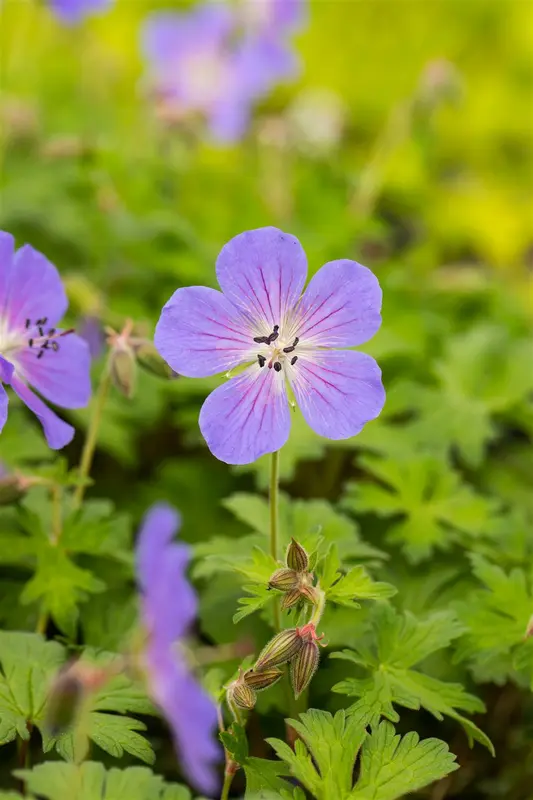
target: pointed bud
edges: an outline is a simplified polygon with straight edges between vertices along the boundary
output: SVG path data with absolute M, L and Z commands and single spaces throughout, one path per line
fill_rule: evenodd
M 319 648 L 315 641 L 311 640 L 303 643 L 303 644 L 296 656 L 290 663 L 291 680 L 294 692 L 296 698 L 307 688 L 311 681 L 313 676 L 317 669 L 319 661 Z
M 309 586 L 304 584 L 300 586 L 299 592 L 301 597 L 307 601 L 312 604 L 316 604 L 317 600 L 317 591 L 314 586 Z
M 287 566 L 291 569 L 297 572 L 303 572 L 307 570 L 309 563 L 309 558 L 304 548 L 292 538 L 287 551 L 286 560 Z
M 71 669 L 58 675 L 49 693 L 45 723 L 47 730 L 51 735 L 56 736 L 72 726 L 76 719 L 84 693 L 84 683 Z
M 299 587 L 288 592 L 284 595 L 280 606 L 282 610 L 286 610 L 291 608 L 297 604 L 302 598 L 302 596 Z
M 118 390 L 129 399 L 133 396 L 136 382 L 136 364 L 134 354 L 130 347 L 113 349 L 111 357 L 111 375 L 113 383 Z
M 27 487 L 24 482 L 18 476 L 6 474 L 4 477 L 0 477 L 0 505 L 13 503 L 25 495 L 27 491 Z
M 255 672 L 253 669 L 249 670 L 244 674 L 243 679 L 247 685 L 256 691 L 260 691 L 274 685 L 281 677 L 283 672 L 275 667 L 261 672 Z
M 275 589 L 282 591 L 289 591 L 295 588 L 298 583 L 298 574 L 292 569 L 282 568 L 275 571 L 269 580 L 269 587 Z
M 153 344 L 146 340 L 135 346 L 135 354 L 138 362 L 141 367 L 155 376 L 167 379 L 177 378 L 177 374 L 160 355 Z
M 282 631 L 274 637 L 265 647 L 261 653 L 254 667 L 254 671 L 261 671 L 285 663 L 295 656 L 303 644 L 303 641 L 296 628 L 290 628 Z
M 253 709 L 256 703 L 256 692 L 242 680 L 240 679 L 233 682 L 228 689 L 228 699 L 240 708 L 247 710 Z

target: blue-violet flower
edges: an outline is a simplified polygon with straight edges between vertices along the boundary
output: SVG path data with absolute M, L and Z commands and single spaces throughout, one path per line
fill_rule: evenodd
M 71 330 L 61 330 L 57 325 L 67 310 L 68 302 L 58 271 L 44 256 L 26 244 L 15 253 L 13 236 L 0 231 L 0 432 L 6 422 L 8 411 L 8 397 L 2 384 L 9 385 L 30 410 L 37 416 L 43 428 L 48 445 L 54 449 L 60 449 L 70 442 L 74 434 L 74 428 L 59 418 L 29 387 L 31 385 L 48 401 L 64 408 L 81 408 L 88 404 L 91 392 L 90 377 L 90 357 L 87 344 Z
M 359 345 L 371 338 L 380 327 L 381 290 L 377 279 L 368 268 L 348 259 L 327 262 L 313 277 L 302 295 L 307 273 L 307 258 L 298 239 L 271 226 L 239 234 L 223 247 L 215 267 L 221 291 L 199 286 L 178 289 L 166 304 L 156 328 L 155 346 L 174 370 L 187 377 L 207 377 L 246 364 L 246 368 L 209 394 L 200 412 L 199 427 L 213 455 L 228 464 L 245 464 L 282 447 L 289 437 L 290 413 L 287 390 L 288 383 L 309 426 L 324 437 L 341 440 L 358 434 L 366 423 L 380 414 L 385 398 L 380 369 L 374 359 L 367 354 L 343 348 Z
M 147 642 L 144 659 L 150 694 L 169 723 L 178 756 L 189 779 L 202 792 L 211 795 L 216 791 L 217 781 L 214 766 L 221 756 L 213 736 L 217 726 L 216 706 L 191 673 L 178 649 L 180 640 L 186 635 L 197 611 L 197 600 L 193 589 L 187 580 L 185 572 L 189 562 L 189 550 L 186 545 L 171 541 L 180 526 L 180 519 L 175 509 L 165 504 L 157 504 L 148 511 L 142 524 L 137 547 L 137 573 L 141 594 L 142 616 L 147 635 Z

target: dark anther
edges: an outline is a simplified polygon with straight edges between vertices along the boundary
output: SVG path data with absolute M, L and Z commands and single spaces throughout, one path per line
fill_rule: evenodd
M 37 359 L 41 359 L 44 354 L 44 350 L 40 350 L 37 355 Z
M 52 336 L 56 333 L 56 329 L 55 328 L 51 328 L 48 332 L 48 336 Z
M 293 342 L 293 347 L 296 347 L 298 344 L 300 340 L 299 341 L 299 337 L 296 337 Z
M 273 365 L 276 372 L 280 372 L 282 370 L 282 366 L 280 362 L 277 362 Z
M 31 338 L 28 340 L 28 344 L 30 348 L 33 347 L 33 342 L 34 342 L 33 338 Z
M 289 353 L 293 352 L 295 349 L 295 347 L 294 346 L 291 346 L 283 348 L 283 352 L 288 354 Z
M 31 321 L 28 317 L 25 322 L 25 328 L 27 329 L 29 328 L 31 324 Z
M 42 326 L 46 325 L 48 318 L 46 317 L 39 319 L 35 322 L 36 326 Z
M 49 349 L 50 342 L 47 340 L 41 345 L 41 350 L 45 350 Z
M 53 351 L 56 352 L 59 350 L 59 343 L 56 341 L 51 341 L 50 343 Z
M 297 362 L 298 358 L 298 356 L 295 356 L 291 359 L 290 364 L 293 365 Z
M 261 337 L 254 337 L 253 341 L 256 343 L 260 344 L 263 343 L 268 344 L 269 342 L 269 337 L 263 336 L 259 336 Z
M 40 337 L 43 337 L 44 335 L 44 331 L 41 325 L 40 327 L 39 325 L 38 329 Z
M 258 354 L 257 357 L 259 365 L 261 368 L 265 366 L 266 360 L 265 356 Z
M 271 333 L 267 340 L 267 344 L 270 344 L 278 338 L 279 334 L 280 333 L 276 330 L 272 333 Z
M 278 332 L 279 330 L 279 325 L 274 325 L 273 330 L 274 332 Z

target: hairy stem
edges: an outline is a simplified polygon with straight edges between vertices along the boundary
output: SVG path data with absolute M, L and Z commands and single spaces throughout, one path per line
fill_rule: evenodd
M 220 800 L 228 800 L 230 788 L 235 774 L 235 772 L 231 770 L 232 771 L 225 771 L 224 777 L 224 781 L 220 797 Z
M 111 376 L 110 361 L 108 360 L 101 377 L 97 393 L 95 397 L 94 405 L 82 453 L 79 470 L 80 483 L 77 487 L 74 496 L 74 508 L 79 508 L 82 503 L 86 487 L 85 482 L 89 475 L 96 446 L 99 429 L 105 404 L 111 383 Z
M 270 486 L 269 498 L 270 510 L 270 553 L 273 559 L 277 561 L 278 555 L 278 539 L 279 517 L 279 451 L 271 453 Z M 274 599 L 274 615 L 275 627 L 277 631 L 281 631 L 281 616 L 279 599 Z

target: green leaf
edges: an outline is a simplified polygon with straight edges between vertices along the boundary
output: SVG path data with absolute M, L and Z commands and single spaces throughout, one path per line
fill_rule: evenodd
M 89 594 L 104 591 L 105 585 L 88 570 L 77 566 L 68 556 L 61 545 L 55 546 L 47 542 L 38 550 L 36 571 L 22 592 L 20 599 L 23 604 L 41 602 L 41 611 L 49 613 L 59 628 L 71 637 L 75 637 L 79 603 L 87 600 Z
M 246 778 L 246 787 L 245 800 L 249 800 L 253 798 L 257 800 L 265 798 L 272 795 L 270 793 L 274 792 L 276 797 L 281 797 L 284 791 L 290 790 L 290 784 L 282 778 L 290 774 L 289 769 L 282 763 L 254 757 L 249 757 L 245 762 L 243 766 Z
M 220 733 L 220 738 L 223 743 L 225 748 L 234 760 L 239 764 L 244 764 L 248 757 L 248 742 L 245 730 L 241 725 L 234 723 L 226 730 Z
M 439 680 L 412 668 L 433 653 L 445 647 L 462 633 L 463 628 L 452 612 L 437 612 L 420 621 L 408 612 L 400 616 L 390 607 L 384 605 L 375 609 L 373 630 L 368 640 L 353 650 L 334 653 L 330 657 L 350 661 L 371 674 L 362 678 L 349 678 L 334 685 L 333 691 L 362 699 L 351 708 L 358 713 L 362 710 L 370 711 L 375 723 L 381 715 L 396 723 L 399 717 L 393 705 L 397 704 L 412 709 L 425 708 L 439 720 L 445 715 L 457 720 L 466 731 L 470 745 L 475 739 L 494 753 L 490 740 L 473 723 L 457 711 L 462 710 L 471 713 L 484 711 L 484 705 L 479 699 L 465 692 L 461 685 Z
M 458 474 L 448 466 L 444 460 L 430 455 L 410 454 L 403 458 L 385 459 L 374 456 L 361 457 L 360 462 L 381 484 L 366 483 L 348 484 L 344 505 L 359 513 L 373 513 L 385 517 L 401 517 L 398 521 L 391 521 L 388 537 L 391 542 L 397 542 L 402 545 L 408 559 L 413 563 L 417 563 L 431 555 L 435 549 L 447 550 L 456 542 L 467 543 L 484 532 L 487 528 L 497 505 L 495 501 L 484 498 L 463 482 Z
M 79 722 L 75 729 L 64 732 L 57 737 L 50 737 L 46 732 L 43 736 L 43 747 L 45 752 L 54 747 L 68 761 L 79 761 L 87 752 L 89 739 L 111 755 L 120 759 L 125 751 L 147 763 L 152 764 L 155 758 L 151 745 L 140 732 L 147 729 L 144 723 L 125 715 L 129 713 L 156 714 L 156 710 L 143 691 L 134 684 L 123 673 L 114 677 L 89 699 L 88 706 L 83 709 Z M 95 654 L 88 650 L 84 657 L 90 663 L 104 667 L 111 664 L 119 657 L 104 653 Z
M 30 736 L 28 724 L 42 728 L 45 711 L 45 704 L 48 688 L 51 678 L 64 661 L 65 656 L 64 647 L 54 642 L 46 642 L 39 634 L 0 631 L 0 663 L 1 667 L 0 680 L 0 744 L 8 743 L 18 736 L 27 740 Z
M 15 775 L 25 781 L 27 789 L 49 800 L 65 800 L 70 797 L 79 800 L 144 800 L 191 800 L 191 792 L 184 786 L 165 783 L 162 777 L 156 775 L 146 767 L 132 767 L 122 770 L 114 768 L 107 770 L 99 763 L 88 761 L 79 765 L 56 762 L 48 762 L 37 766 L 30 770 L 18 770 Z
M 362 750 L 360 775 L 356 786 L 352 793 L 348 795 L 349 800 L 395 800 L 407 794 L 418 790 L 458 769 L 454 755 L 450 753 L 446 744 L 438 739 L 428 739 L 421 741 L 416 733 L 409 733 L 403 737 L 397 736 L 391 723 L 382 722 L 367 739 Z
M 274 600 L 276 593 L 269 590 L 268 586 L 258 584 L 244 585 L 243 589 L 251 594 L 251 597 L 243 597 L 238 599 L 239 608 L 233 617 L 234 625 L 249 615 L 263 608 Z
M 525 635 L 533 610 L 533 593 L 530 580 L 522 568 L 516 567 L 508 572 L 478 555 L 471 555 L 472 570 L 482 587 L 471 592 L 465 600 L 456 603 L 457 613 L 467 629 L 457 648 L 457 657 L 470 662 L 477 676 L 484 680 L 511 678 L 515 677 L 515 669 L 523 670 L 533 685 L 533 656 L 531 640 L 525 641 Z
M 113 502 L 106 500 L 89 500 L 84 503 L 82 509 L 74 511 L 66 515 L 64 520 L 61 541 L 62 546 L 70 553 L 82 553 L 94 556 L 105 557 L 121 561 L 127 564 L 132 564 L 131 543 L 131 523 L 128 515 L 115 513 Z
M 382 723 L 368 735 L 366 731 L 369 716 L 360 711 L 348 716 L 345 711 L 339 711 L 334 717 L 327 712 L 312 710 L 300 715 L 300 721 L 288 720 L 299 735 L 293 751 L 286 743 L 276 739 L 268 740 L 277 754 L 290 768 L 291 774 L 298 779 L 316 800 L 392 800 L 441 778 L 458 768 L 445 742 L 433 739 L 420 742 L 417 734 L 411 733 L 401 739 L 389 723 Z M 361 751 L 361 768 L 357 785 L 353 786 L 354 764 Z

